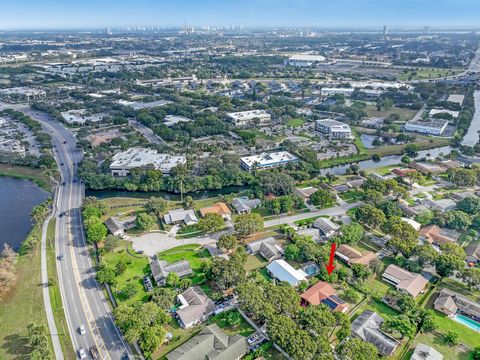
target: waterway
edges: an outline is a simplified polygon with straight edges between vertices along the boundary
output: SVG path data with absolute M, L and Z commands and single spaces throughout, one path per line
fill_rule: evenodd
M 9 244 L 14 250 L 18 250 L 20 246 L 31 230 L 33 225 L 30 218 L 30 214 L 33 207 L 46 200 L 50 195 L 47 191 L 43 190 L 30 180 L 0 176 L 0 251 L 5 243 Z
M 477 143 L 479 139 L 480 123 L 480 90 L 476 90 L 474 93 L 474 100 L 475 112 L 470 126 L 468 130 L 463 139 L 462 144 L 464 145 L 473 146 Z

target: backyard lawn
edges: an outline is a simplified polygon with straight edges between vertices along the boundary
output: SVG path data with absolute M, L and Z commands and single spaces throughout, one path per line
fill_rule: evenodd
M 454 320 L 449 318 L 445 315 L 439 312 L 435 311 L 435 321 L 438 326 L 437 331 L 441 333 L 445 333 L 449 331 L 455 331 L 459 336 L 459 342 L 471 348 L 475 347 L 480 346 L 480 336 L 478 333 L 464 325 L 459 323 Z
M 200 270 L 201 266 L 205 259 L 210 257 L 209 251 L 201 251 L 201 245 L 197 244 L 185 244 L 165 251 L 158 254 L 158 258 L 161 260 L 165 260 L 169 263 L 173 263 L 182 260 L 187 260 L 192 268 L 193 272 L 192 280 L 193 284 L 198 284 L 204 280 L 204 274 Z
M 404 356 L 402 360 L 406 360 L 410 359 L 413 350 L 419 343 L 427 345 L 432 346 L 444 356 L 443 360 L 457 360 L 464 359 L 469 360 L 474 358 L 465 349 L 460 346 L 452 346 L 447 344 L 443 341 L 441 337 L 436 334 L 432 333 L 419 333 L 414 340 L 414 341 L 409 352 Z
M 210 318 L 208 322 L 211 324 L 215 323 L 218 326 L 228 335 L 238 334 L 246 337 L 250 335 L 256 331 L 251 327 L 245 319 L 241 316 L 237 310 L 230 310 L 221 313 Z M 241 321 L 235 326 L 231 326 L 227 320 L 231 313 L 235 317 Z
M 289 127 L 298 127 L 302 126 L 305 122 L 306 121 L 300 118 L 289 119 L 286 125 Z
M 141 301 L 146 301 L 148 296 L 143 286 L 142 278 L 150 272 L 148 259 L 146 257 L 138 255 L 133 256 L 125 250 L 126 242 L 122 241 L 120 246 L 113 252 L 103 255 L 103 262 L 115 268 L 119 261 L 122 261 L 126 266 L 126 271 L 116 277 L 118 284 L 114 290 L 120 291 L 128 284 L 132 282 L 137 285 L 137 293 L 129 299 L 122 298 L 121 294 L 116 294 L 117 301 L 132 304 Z

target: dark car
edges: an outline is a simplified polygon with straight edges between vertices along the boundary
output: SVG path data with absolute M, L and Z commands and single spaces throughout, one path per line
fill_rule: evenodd
M 99 360 L 100 358 L 100 356 L 98 350 L 96 346 L 92 346 L 90 349 L 90 353 L 93 359 L 95 360 Z

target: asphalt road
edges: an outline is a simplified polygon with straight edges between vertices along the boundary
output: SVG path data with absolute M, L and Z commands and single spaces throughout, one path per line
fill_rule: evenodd
M 68 328 L 77 357 L 79 348 L 84 348 L 88 359 L 92 359 L 89 352 L 90 346 L 97 346 L 102 359 L 120 359 L 128 352 L 131 357 L 130 349 L 123 339 L 113 320 L 109 306 L 95 278 L 95 271 L 89 254 L 82 223 L 80 210 L 84 195 L 84 188 L 82 183 L 76 179 L 77 163 L 81 161 L 83 154 L 75 146 L 76 140 L 70 131 L 57 122 L 50 119 L 48 115 L 31 110 L 27 106 L 15 105 L 10 107 L 23 112 L 40 122 L 46 131 L 52 135 L 55 157 L 60 170 L 62 179 L 59 187 L 57 201 L 56 236 L 57 271 L 59 279 L 59 286 L 63 302 Z M 87 334 L 81 335 L 78 328 L 83 324 Z

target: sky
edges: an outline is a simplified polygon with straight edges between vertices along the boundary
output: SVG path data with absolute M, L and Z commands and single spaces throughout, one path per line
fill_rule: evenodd
M 444 27 L 480 27 L 480 0 L 167 0 L 0 0 L 0 29 L 5 30 L 38 29 L 95 29 L 107 27 L 148 26 L 200 26 L 207 25 L 212 26 L 241 25 L 245 27 L 273 26 L 300 27 L 377 27 L 385 25 L 392 27 L 410 27 L 421 26 Z

